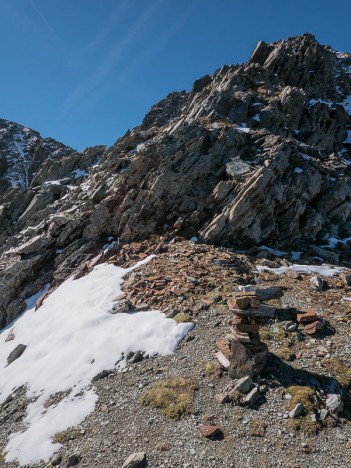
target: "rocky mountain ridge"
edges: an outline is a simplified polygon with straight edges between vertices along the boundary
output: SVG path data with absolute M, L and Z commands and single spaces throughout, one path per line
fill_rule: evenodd
M 139 127 L 129 131 L 110 148 L 99 146 L 79 153 L 51 140 L 44 140 L 36 133 L 8 121 L 1 121 L 1 145 L 0 176 L 2 181 L 0 215 L 0 326 L 6 326 L 26 308 L 26 299 L 49 283 L 53 288 L 74 273 L 84 274 L 93 264 L 107 259 L 126 243 L 157 237 L 157 242 L 177 236 L 196 237 L 205 242 L 246 249 L 265 244 L 280 248 L 300 250 L 314 249 L 316 255 L 332 261 L 347 261 L 347 240 L 351 235 L 351 73 L 351 54 L 334 52 L 330 46 L 321 46 L 311 34 L 269 44 L 260 42 L 246 64 L 222 67 L 212 75 L 197 80 L 190 92 L 173 93 L 152 108 Z M 330 239 L 341 239 L 339 252 L 329 251 Z M 109 251 L 103 247 L 113 239 L 119 242 Z

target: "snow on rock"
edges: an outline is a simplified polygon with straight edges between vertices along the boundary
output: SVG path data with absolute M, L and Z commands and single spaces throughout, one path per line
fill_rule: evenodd
M 5 342 L 7 332 L 0 333 L 0 403 L 17 388 L 23 385 L 27 385 L 27 398 L 37 398 L 29 403 L 24 421 L 26 428 L 23 432 L 11 434 L 6 449 L 6 462 L 17 460 L 21 465 L 38 463 L 41 459 L 48 460 L 61 445 L 50 442 L 55 434 L 79 423 L 93 411 L 98 398 L 91 384 L 91 379 L 103 370 L 112 370 L 119 359 L 118 367 L 124 367 L 126 363 L 125 357 L 131 352 L 143 351 L 151 355 L 165 355 L 173 353 L 179 342 L 194 326 L 188 323 L 178 324 L 172 319 L 168 319 L 159 311 L 142 312 L 126 314 L 112 314 L 113 299 L 120 293 L 124 276 L 133 269 L 123 269 L 110 264 L 100 264 L 90 274 L 77 280 L 70 278 L 63 283 L 48 297 L 37 311 L 31 307 L 13 326 L 14 341 Z M 7 357 L 20 343 L 27 346 L 21 357 L 7 366 Z M 66 391 L 71 392 L 58 403 L 45 408 L 45 403 L 51 395 Z M 151 257 L 137 264 L 135 268 L 148 261 Z
M 81 177 L 83 177 L 87 175 L 87 174 L 86 170 L 79 169 L 75 169 L 77 170 L 72 171 L 72 174 L 74 174 L 74 178 L 77 179 Z
M 278 268 L 272 268 L 265 266 L 257 266 L 257 270 L 260 272 L 264 270 L 272 272 L 279 275 L 285 273 L 289 270 L 299 272 L 310 273 L 315 273 L 322 276 L 333 276 L 342 272 L 346 269 L 342 267 L 338 267 L 311 265 L 305 265 L 293 264 L 288 267 L 282 266 Z
M 351 115 L 351 96 L 348 96 L 343 102 L 342 104 L 347 112 Z
M 327 239 L 328 243 L 328 244 L 321 246 L 321 248 L 332 248 L 332 249 L 336 247 L 338 243 L 345 244 L 351 241 L 351 236 L 344 239 L 340 239 L 332 237 Z
M 104 244 L 102 248 L 104 253 L 105 253 L 116 245 L 117 241 L 112 237 L 108 237 L 108 243 Z
M 48 283 L 37 293 L 32 296 L 25 301 L 26 303 L 26 311 L 31 309 L 34 308 L 36 303 L 38 299 L 48 291 L 50 287 L 50 283 Z
M 314 159 L 310 156 L 306 154 L 302 153 L 299 154 L 301 155 L 303 159 L 307 160 L 311 160 Z
M 240 132 L 245 133 L 250 133 L 251 129 L 252 128 L 247 127 L 247 124 L 246 123 L 242 123 L 234 128 Z
M 300 259 L 303 252 L 301 251 L 293 251 L 292 250 L 291 255 L 292 260 L 297 261 Z
M 341 302 L 351 302 L 351 297 L 342 297 L 340 301 Z
M 324 104 L 328 106 L 328 107 L 332 107 L 334 102 L 321 99 L 312 99 L 308 101 L 308 104 L 312 107 L 317 104 Z

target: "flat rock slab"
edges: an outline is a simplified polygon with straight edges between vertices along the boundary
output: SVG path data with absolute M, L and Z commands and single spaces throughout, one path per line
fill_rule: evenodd
M 254 387 L 243 399 L 242 401 L 242 405 L 247 406 L 252 406 L 256 401 L 259 398 L 260 394 L 259 390 L 256 388 L 258 387 Z
M 314 322 L 318 317 L 318 315 L 316 311 L 312 309 L 304 311 L 301 311 L 303 312 L 297 314 L 297 321 L 301 323 L 307 323 Z
M 250 390 L 253 384 L 253 382 L 251 378 L 247 376 L 244 377 L 240 379 L 236 382 L 234 387 L 233 387 L 232 391 L 237 392 L 244 394 L 247 394 Z
M 257 298 L 261 301 L 265 301 L 282 297 L 284 293 L 282 289 L 278 287 L 269 287 L 271 288 L 257 289 L 256 292 Z

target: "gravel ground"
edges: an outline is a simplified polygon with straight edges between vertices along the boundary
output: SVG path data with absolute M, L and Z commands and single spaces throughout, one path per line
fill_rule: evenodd
M 198 467 L 347 467 L 351 465 L 351 429 L 347 404 L 344 413 L 317 434 L 307 434 L 291 427 L 291 419 L 287 417 L 288 405 L 286 388 L 293 384 L 309 386 L 314 379 L 322 381 L 331 374 L 324 364 L 326 357 L 320 350 L 321 345 L 327 350 L 327 358 L 340 359 L 349 368 L 350 344 L 350 324 L 336 319 L 351 314 L 351 304 L 339 302 L 342 296 L 351 296 L 350 288 L 345 286 L 340 275 L 327 279 L 329 288 L 324 292 L 316 291 L 310 283 L 310 275 L 302 275 L 294 278 L 286 274 L 278 276 L 267 272 L 256 277 L 258 287 L 282 286 L 285 290 L 284 296 L 275 303 L 280 318 L 286 318 L 281 310 L 307 307 L 316 309 L 329 323 L 329 327 L 312 337 L 299 334 L 301 340 L 292 340 L 287 334 L 282 337 L 275 331 L 283 326 L 282 320 L 267 322 L 266 327 L 278 335 L 266 341 L 271 352 L 266 372 L 255 379 L 262 395 L 253 408 L 218 403 L 215 397 L 232 382 L 226 372 L 206 376 L 205 367 L 207 363 L 215 363 L 216 339 L 226 335 L 231 313 L 224 310 L 225 297 L 192 317 L 195 327 L 180 345 L 174 355 L 149 359 L 130 365 L 121 372 L 115 372 L 105 379 L 94 383 L 99 399 L 96 409 L 80 426 L 61 434 L 62 447 L 59 453 L 62 457 L 60 467 L 66 467 L 70 456 L 77 454 L 80 460 L 79 466 L 105 468 L 122 466 L 124 461 L 132 452 L 146 452 L 148 467 Z M 140 397 L 157 382 L 175 376 L 189 378 L 197 387 L 190 411 L 179 419 L 169 419 L 157 409 L 140 404 Z M 0 450 L 4 449 L 8 436 L 21 428 L 26 406 L 24 388 L 13 394 L 13 400 L 0 408 Z M 222 428 L 224 436 L 222 440 L 211 440 L 201 436 L 200 424 L 216 424 Z M 293 362 L 284 362 L 274 355 L 288 343 L 297 357 Z M 0 457 L 0 467 L 13 468 L 19 466 L 14 463 L 6 464 Z M 38 467 L 52 466 L 42 462 Z

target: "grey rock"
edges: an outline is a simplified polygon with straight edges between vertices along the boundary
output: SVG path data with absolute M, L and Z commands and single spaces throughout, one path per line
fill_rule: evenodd
M 146 461 L 146 456 L 145 452 L 136 452 L 132 454 L 131 454 L 125 461 L 122 466 L 122 468 L 140 468 L 144 466 Z
M 250 165 L 238 158 L 236 158 L 226 164 L 226 173 L 231 177 L 236 178 L 241 177 L 249 173 L 252 169 Z
M 127 356 L 128 364 L 132 364 L 140 362 L 144 359 L 145 356 L 143 352 L 137 351 L 139 352 L 132 353 L 134 352 L 128 354 L 130 355 Z
M 319 355 L 323 355 L 324 356 L 328 354 L 329 352 L 329 350 L 325 347 L 320 345 L 316 347 L 316 350 Z
M 120 313 L 127 313 L 129 312 L 131 308 L 131 304 L 129 300 L 120 300 L 115 303 L 112 308 L 112 312 L 113 314 Z
M 92 382 L 93 382 L 107 378 L 111 373 L 111 372 L 112 371 L 104 370 L 102 371 L 92 378 Z
M 284 328 L 286 332 L 293 332 L 297 330 L 298 326 L 298 324 L 292 321 L 290 321 L 284 324 Z
M 241 393 L 245 394 L 249 392 L 253 384 L 253 382 L 251 378 L 247 376 L 238 380 L 235 384 L 232 390 L 232 391 Z M 229 398 L 230 396 L 230 391 L 229 393 Z
M 166 314 L 166 318 L 170 318 L 170 319 L 175 317 L 179 312 L 179 310 L 177 309 L 173 309 Z
M 253 292 L 255 291 L 255 287 L 252 285 L 239 285 L 238 287 L 239 291 L 244 292 Z
M 247 406 L 251 406 L 256 402 L 260 395 L 260 393 L 257 387 L 254 387 L 242 400 L 242 405 Z
M 351 275 L 343 275 L 343 278 L 344 282 L 347 286 L 351 286 Z
M 258 312 L 260 316 L 269 318 L 273 318 L 275 317 L 276 309 L 272 306 L 264 304 L 260 304 Z
M 51 461 L 50 462 L 52 466 L 56 466 L 60 465 L 61 462 L 63 457 L 61 456 L 63 455 L 57 454 L 51 459 Z
M 337 394 L 329 394 L 326 401 L 326 406 L 329 411 L 333 413 L 340 413 L 343 411 L 344 405 L 342 401 L 341 396 Z
M 27 347 L 26 345 L 20 344 L 8 355 L 7 361 L 8 365 L 9 365 L 16 360 L 21 357 Z
M 311 284 L 319 291 L 324 291 L 327 287 L 327 282 L 320 277 L 318 276 L 313 276 L 310 280 Z
M 269 288 L 257 288 L 256 291 L 257 296 L 260 301 L 265 301 L 279 298 L 283 296 L 283 291 L 281 288 L 277 287 L 271 287 Z
M 304 408 L 302 404 L 300 403 L 298 403 L 289 413 L 289 418 L 294 418 L 298 417 L 302 415 L 304 411 Z
M 265 59 L 266 59 L 269 52 L 269 46 L 264 41 L 260 41 L 257 45 L 250 58 L 249 63 L 263 63 Z
M 79 454 L 74 454 L 70 456 L 69 457 L 66 466 L 68 468 L 75 466 L 77 466 L 79 463 L 81 458 Z

